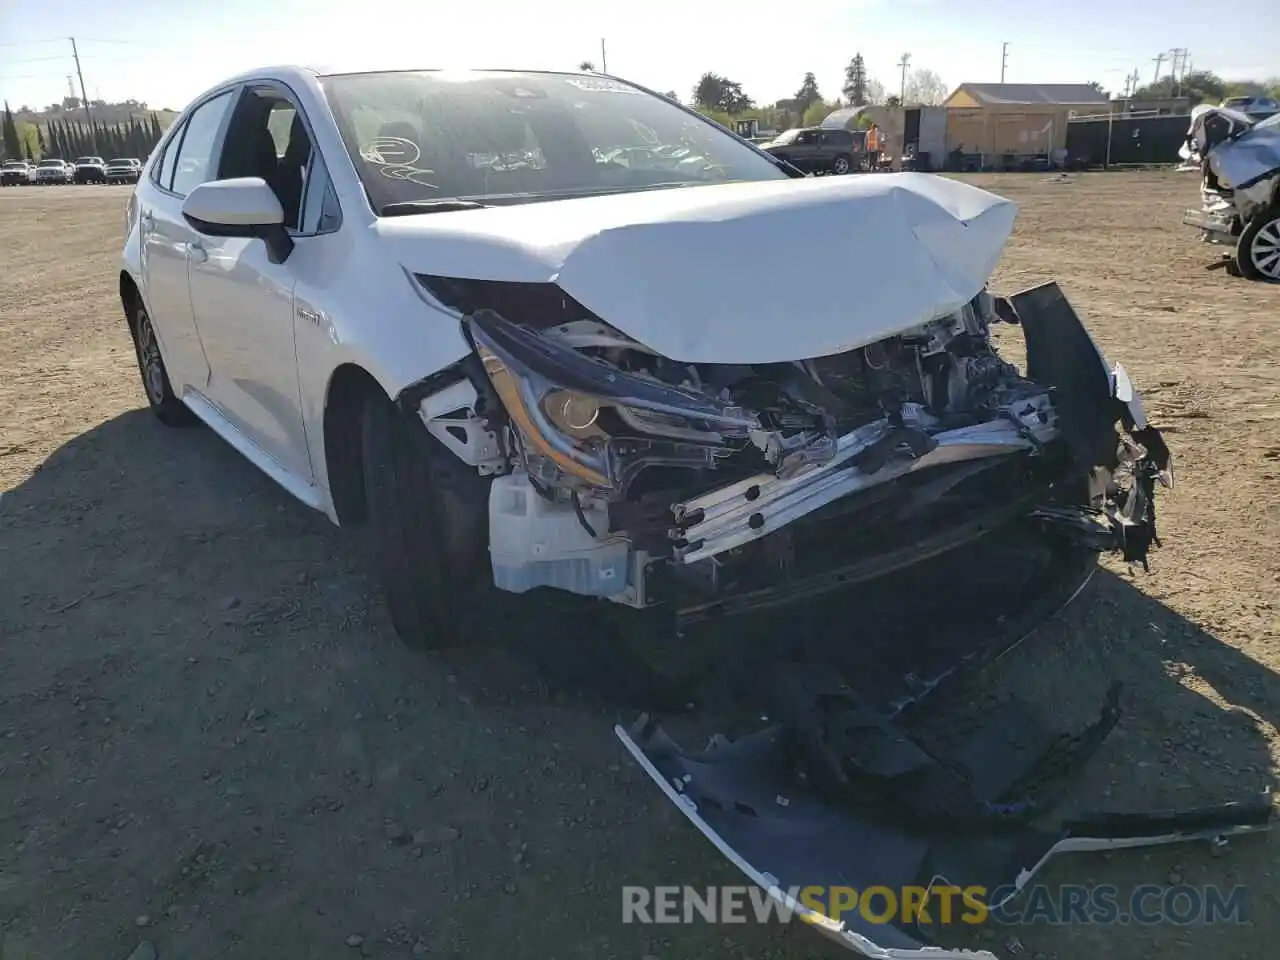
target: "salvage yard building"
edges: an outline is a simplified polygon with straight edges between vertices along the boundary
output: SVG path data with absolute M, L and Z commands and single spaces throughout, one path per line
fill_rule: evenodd
M 1037 160 L 1060 159 L 1065 151 L 1068 119 L 1073 115 L 1100 113 L 1110 110 L 1108 95 L 1088 84 L 1032 84 L 966 83 L 960 85 L 945 101 L 947 151 L 953 165 L 958 160 L 965 168 L 1015 168 Z

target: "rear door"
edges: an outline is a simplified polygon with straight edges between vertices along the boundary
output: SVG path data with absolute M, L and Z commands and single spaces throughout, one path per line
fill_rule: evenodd
M 849 131 L 839 130 L 821 132 L 821 158 L 824 166 L 830 168 L 837 157 L 845 157 L 852 161 L 853 136 Z
M 194 321 L 188 282 L 188 257 L 191 246 L 199 242 L 199 236 L 184 220 L 181 207 L 186 194 L 209 165 L 234 100 L 234 90 L 225 90 L 211 97 L 195 108 L 167 143 L 149 175 L 145 188 L 139 190 L 139 221 L 143 290 L 174 390 L 181 396 L 187 386 L 203 392 L 211 373 Z

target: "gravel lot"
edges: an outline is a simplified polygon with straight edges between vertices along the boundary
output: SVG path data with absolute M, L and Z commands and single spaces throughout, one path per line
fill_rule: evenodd
M 551 668 L 570 643 L 588 675 L 610 651 L 581 626 L 571 636 L 526 622 L 488 648 L 450 656 L 414 655 L 400 647 L 348 538 L 290 499 L 207 430 L 167 431 L 147 413 L 115 291 L 126 187 L 0 191 L 0 721 L 0 957 L 124 959 L 144 940 L 164 959 L 443 955 L 514 958 L 843 957 L 803 926 L 623 926 L 620 885 L 738 883 L 738 878 L 629 763 L 610 732 L 615 718 L 633 715 L 613 686 L 598 696 Z M 1070 610 L 968 687 L 1028 691 L 1053 715 L 1093 708 L 1111 676 L 1127 681 L 1126 717 L 1072 794 L 1074 802 L 1126 806 L 1199 804 L 1271 783 L 1280 716 L 1280 347 L 1280 290 L 1205 269 L 1216 257 L 1177 222 L 1196 194 L 1194 175 L 1136 173 L 1082 176 L 1057 183 L 1036 175 L 969 178 L 1021 202 L 1019 228 L 995 284 L 1006 291 L 1057 277 L 1111 358 L 1124 360 L 1174 450 L 1179 487 L 1161 503 L 1164 546 L 1147 575 L 1110 564 Z M 1198 846 L 1064 859 L 1043 876 L 1046 882 L 1248 884 L 1251 925 L 1018 929 L 1027 957 L 1266 957 L 1277 942 L 1280 844 L 1269 836 L 1236 840 L 1225 853 Z M 970 938 L 997 949 L 1010 937 L 1005 931 Z

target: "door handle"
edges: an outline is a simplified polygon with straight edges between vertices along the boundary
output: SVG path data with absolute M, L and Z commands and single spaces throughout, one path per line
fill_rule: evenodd
M 206 263 L 208 259 L 208 252 L 202 244 L 196 240 L 188 244 L 188 248 L 189 254 L 195 263 Z

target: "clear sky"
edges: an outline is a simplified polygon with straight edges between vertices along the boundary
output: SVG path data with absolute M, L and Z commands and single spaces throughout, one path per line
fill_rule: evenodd
M 1280 75 L 1280 0 L 1251 5 L 1245 30 L 1229 6 L 1214 14 L 1214 4 L 1187 0 L 1076 0 L 1064 3 L 1029 3 L 1024 0 L 838 0 L 814 5 L 761 0 L 720 3 L 709 0 L 481 0 L 477 3 L 386 0 L 101 0 L 0 0 L 0 95 L 14 106 L 43 107 L 67 95 L 67 76 L 75 73 L 67 34 L 76 34 L 89 98 L 145 100 L 150 106 L 179 108 L 201 90 L 240 70 L 282 62 L 332 64 L 346 68 L 462 66 L 573 68 L 587 58 L 601 68 L 601 37 L 606 39 L 608 72 L 687 98 L 699 74 L 710 69 L 737 81 L 760 103 L 793 95 L 806 71 L 813 71 L 825 96 L 837 95 L 848 59 L 860 50 L 872 77 L 897 90 L 901 54 L 911 53 L 911 66 L 933 69 L 951 89 L 962 82 L 999 81 L 1002 42 L 1009 41 L 1008 82 L 1098 82 L 1116 92 L 1135 68 L 1146 83 L 1155 75 L 1154 57 L 1173 48 L 1189 48 L 1192 69 L 1210 69 L 1231 80 Z

